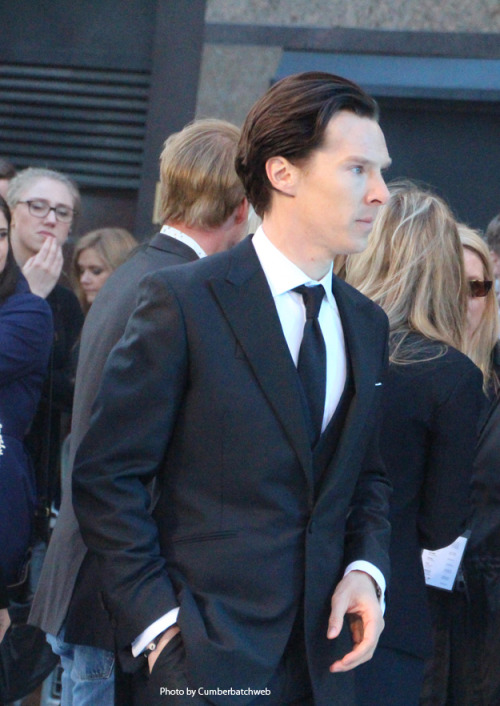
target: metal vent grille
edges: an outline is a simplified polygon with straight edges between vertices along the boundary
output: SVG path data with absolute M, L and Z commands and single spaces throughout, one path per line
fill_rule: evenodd
M 149 72 L 140 72 L 14 65 L 4 65 L 0 68 L 0 155 L 9 159 L 19 168 L 30 166 L 43 166 L 62 171 L 72 176 L 80 186 L 103 188 L 120 188 L 135 189 L 139 188 L 150 80 Z

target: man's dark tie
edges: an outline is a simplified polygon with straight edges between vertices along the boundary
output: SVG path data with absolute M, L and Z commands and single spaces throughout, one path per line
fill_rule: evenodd
M 326 388 L 326 347 L 319 323 L 318 318 L 321 305 L 325 292 L 324 287 L 320 285 L 309 287 L 303 285 L 293 289 L 302 295 L 306 311 L 306 321 L 300 348 L 297 368 L 309 407 L 311 423 L 311 437 L 312 447 L 316 444 L 320 436 L 324 411 Z

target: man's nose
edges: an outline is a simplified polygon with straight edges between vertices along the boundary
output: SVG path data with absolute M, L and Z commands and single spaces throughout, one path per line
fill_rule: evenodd
M 382 174 L 378 174 L 374 179 L 370 193 L 369 201 L 372 203 L 378 203 L 382 205 L 386 203 L 389 199 L 390 195 L 388 188 Z

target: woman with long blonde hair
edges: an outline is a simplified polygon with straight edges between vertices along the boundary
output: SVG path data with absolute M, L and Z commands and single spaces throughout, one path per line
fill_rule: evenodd
M 499 324 L 498 305 L 494 285 L 494 265 L 487 245 L 479 233 L 464 224 L 458 224 L 458 231 L 464 251 L 465 270 L 468 282 L 467 324 L 465 346 L 465 351 L 481 370 L 483 375 L 485 393 L 492 396 L 499 391 L 500 384 L 494 361 L 495 351 L 497 347 L 500 328 Z
M 380 305 L 388 315 L 390 327 L 390 366 L 385 386 L 381 449 L 393 486 L 391 509 L 392 537 L 390 549 L 392 576 L 387 598 L 386 626 L 373 659 L 357 668 L 355 676 L 360 706 L 414 706 L 418 705 L 425 659 L 432 653 L 432 629 L 421 557 L 421 549 L 437 549 L 451 544 L 463 530 L 468 513 L 469 482 L 473 463 L 476 424 L 482 398 L 480 370 L 459 350 L 464 349 L 467 284 L 464 272 L 462 248 L 454 218 L 444 201 L 429 191 L 407 181 L 390 185 L 390 199 L 380 209 L 366 250 L 362 254 L 347 257 L 345 279 Z
M 103 285 L 112 272 L 123 263 L 130 253 L 138 244 L 134 237 L 126 229 L 115 227 L 104 227 L 87 233 L 78 240 L 74 250 L 72 262 L 72 276 L 76 292 L 83 310 L 86 314 Z
M 497 301 L 494 286 L 494 270 L 488 246 L 477 232 L 461 223 L 458 228 L 464 251 L 465 271 L 469 287 L 467 313 L 466 352 L 483 372 L 484 389 L 488 399 L 479 420 L 478 428 L 479 432 L 471 490 L 473 511 L 470 524 L 471 534 L 464 557 L 464 584 L 468 589 L 454 598 L 451 617 L 449 603 L 441 600 L 436 611 L 438 643 L 447 646 L 447 650 L 436 650 L 426 674 L 423 704 L 435 704 L 437 695 L 441 699 L 438 703 L 449 703 L 455 706 L 497 706 L 500 702 L 500 677 L 498 657 L 500 653 L 500 387 L 500 344 L 498 340 L 499 327 Z

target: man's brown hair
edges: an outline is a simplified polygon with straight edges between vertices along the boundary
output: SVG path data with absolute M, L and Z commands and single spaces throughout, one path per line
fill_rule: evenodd
M 322 145 L 326 128 L 334 113 L 344 110 L 378 121 L 378 104 L 356 84 L 339 76 L 323 72 L 306 72 L 289 76 L 276 83 L 254 104 L 247 117 L 243 126 L 236 159 L 236 170 L 244 185 L 248 199 L 260 217 L 270 208 L 272 189 L 266 174 L 266 162 L 272 157 L 281 156 L 296 164 L 307 159 L 314 150 Z

